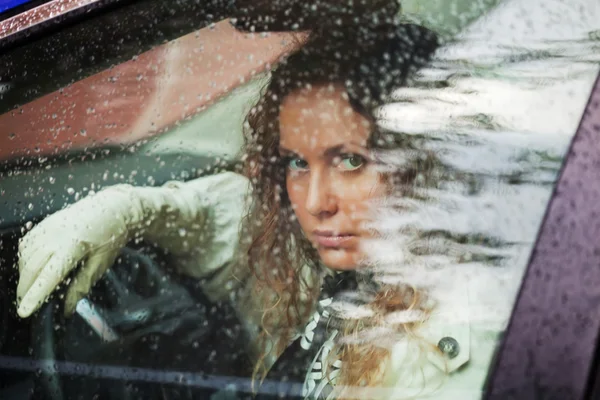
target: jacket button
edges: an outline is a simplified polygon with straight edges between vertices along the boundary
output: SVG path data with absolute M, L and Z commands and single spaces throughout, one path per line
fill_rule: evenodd
M 460 352 L 460 348 L 459 344 L 455 338 L 449 337 L 443 337 L 438 343 L 438 347 L 448 358 L 452 359 L 456 357 Z

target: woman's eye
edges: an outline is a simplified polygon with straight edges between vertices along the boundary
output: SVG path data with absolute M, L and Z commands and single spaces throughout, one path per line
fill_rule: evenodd
M 308 164 L 305 160 L 298 158 L 290 158 L 287 163 L 288 168 L 293 171 L 303 171 L 308 169 Z
M 348 154 L 346 155 L 342 155 L 338 164 L 340 168 L 347 171 L 351 171 L 356 170 L 360 168 L 364 165 L 366 160 L 362 156 L 355 154 Z

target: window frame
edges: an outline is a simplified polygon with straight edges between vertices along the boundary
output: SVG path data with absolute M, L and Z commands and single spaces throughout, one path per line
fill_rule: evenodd
M 489 400 L 512 399 L 586 399 L 594 386 L 591 379 L 597 374 L 595 358 L 600 328 L 599 290 L 589 290 L 600 287 L 600 247 L 596 238 L 600 237 L 600 218 L 596 213 L 600 188 L 600 99 L 600 72 L 593 87 L 580 123 L 572 140 L 550 200 L 515 303 L 508 326 L 490 369 L 484 398 Z
M 579 292 L 572 296 L 573 287 L 593 286 L 600 287 L 600 271 L 589 267 L 600 262 L 600 251 L 594 254 L 597 245 L 585 232 L 597 231 L 600 238 L 598 219 L 592 213 L 600 193 L 600 119 L 600 74 L 596 81 L 581 122 L 573 139 L 554 190 L 518 294 L 508 327 L 489 372 L 485 399 L 519 398 L 526 399 L 557 393 L 563 398 L 583 398 L 592 390 L 596 390 L 592 380 L 596 372 L 596 353 L 600 323 L 600 314 L 593 292 Z M 44 48 L 63 40 L 68 36 L 86 32 L 86 21 L 95 17 L 100 24 L 102 14 L 118 8 L 126 8 L 127 15 L 140 16 L 157 14 L 168 15 L 169 2 L 161 0 L 54 0 L 5 19 L 5 14 L 0 22 L 0 57 L 5 58 L 17 53 L 25 44 L 36 50 L 29 53 L 27 63 L 34 65 L 36 59 L 49 55 Z M 135 23 L 122 25 L 108 32 L 90 38 L 90 48 L 97 42 L 105 46 L 118 46 L 120 38 L 141 41 L 136 32 L 157 28 L 151 19 L 134 18 Z M 188 1 L 191 12 L 185 14 L 176 36 L 191 32 L 208 25 L 218 17 L 202 10 L 202 5 Z M 0 65 L 0 84 L 10 81 L 12 71 Z M 549 355 L 563 355 L 560 366 L 548 361 Z M 54 10 L 62 4 L 72 5 L 50 14 L 39 13 L 40 10 Z M 576 255 L 564 263 L 557 263 L 561 256 L 572 252 Z M 31 19 L 25 24 L 15 24 L 18 18 Z M 121 60 L 130 59 L 134 54 L 124 52 Z M 157 38 L 156 44 L 169 39 L 168 35 Z M 56 82 L 56 86 L 49 93 L 59 89 L 65 82 Z M 152 47 L 149 43 L 147 48 L 138 48 L 138 55 Z M 565 212 L 574 208 L 571 204 L 577 204 L 576 212 Z M 561 303 L 561 296 L 567 296 L 567 302 Z M 578 320 L 578 315 L 587 317 L 583 322 Z M 577 332 L 566 328 L 577 325 Z M 553 302 L 547 300 L 548 293 L 552 294 Z M 543 336 L 540 345 L 535 341 Z M 39 17 L 31 18 L 37 11 Z M 579 186 L 573 190 L 573 182 Z

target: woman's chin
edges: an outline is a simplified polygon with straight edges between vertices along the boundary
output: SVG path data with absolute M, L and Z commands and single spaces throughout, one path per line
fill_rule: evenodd
M 355 249 L 341 248 L 319 248 L 318 250 L 320 258 L 324 265 L 333 270 L 340 270 L 340 271 L 357 269 L 361 257 Z

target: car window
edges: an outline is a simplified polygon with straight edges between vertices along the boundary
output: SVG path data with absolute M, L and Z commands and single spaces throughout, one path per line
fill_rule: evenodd
M 600 68 L 600 8 L 591 0 L 531 2 L 517 0 L 453 1 L 405 1 L 393 22 L 427 27 L 439 39 L 439 48 L 400 85 L 386 69 L 390 55 L 383 52 L 374 69 L 362 68 L 358 78 L 387 93 L 372 119 L 389 143 L 368 148 L 373 156 L 347 150 L 331 159 L 336 175 L 343 167 L 351 170 L 322 193 L 309 184 L 326 164 L 308 149 L 321 149 L 339 130 L 317 137 L 318 129 L 298 131 L 288 150 L 265 153 L 263 139 L 275 123 L 283 136 L 285 103 L 268 86 L 293 69 L 294 57 L 314 45 L 304 27 L 332 10 L 316 5 L 258 19 L 251 29 L 242 30 L 253 9 L 232 20 L 207 8 L 180 4 L 171 9 L 141 1 L 138 15 L 131 4 L 102 9 L 1 49 L 0 184 L 0 398 L 248 398 L 252 392 L 309 398 L 347 398 L 346 385 L 363 398 L 409 398 L 437 394 L 441 399 L 483 398 L 485 382 L 506 330 L 551 195 Z M 342 256 L 349 233 L 333 223 L 357 219 L 361 186 L 351 180 L 368 157 L 401 183 L 371 209 L 368 244 L 359 255 L 368 273 L 348 274 Z M 52 295 L 29 317 L 18 316 L 24 293 L 33 293 L 47 273 L 53 262 L 65 271 Z M 414 46 L 402 56 L 409 59 L 426 47 L 427 34 L 418 34 L 416 44 L 398 35 L 397 46 Z M 323 102 L 320 115 L 304 109 L 301 121 L 335 120 Z M 354 39 L 368 65 L 372 37 L 367 35 Z M 280 112 L 277 122 L 252 120 L 273 105 Z M 321 326 L 328 315 L 343 316 L 356 325 Z M 68 318 L 63 314 L 76 286 L 80 296 Z M 294 23 L 285 29 L 268 29 L 268 24 L 290 17 Z M 365 100 L 346 86 L 350 109 Z M 274 313 L 280 305 L 290 326 L 271 318 L 269 303 Z M 319 34 L 334 34 L 336 17 L 331 17 Z M 287 170 L 283 187 L 269 168 Z M 289 86 L 304 84 L 303 75 L 290 73 Z M 29 291 L 21 288 L 29 267 L 33 270 Z M 332 51 L 323 59 L 353 56 Z M 375 17 L 360 28 L 369 31 Z M 274 346 L 265 352 L 261 340 Z
M 595 178 L 588 176 L 590 157 L 597 157 L 584 149 L 596 148 L 588 142 L 595 139 L 594 127 L 600 118 L 597 99 L 600 87 L 597 79 L 576 134 L 571 145 L 537 239 L 509 325 L 488 380 L 488 398 L 519 397 L 529 397 L 533 391 L 545 397 L 549 393 L 564 393 L 573 398 L 596 398 L 598 391 L 597 353 L 589 350 L 596 347 L 598 328 L 596 319 L 587 317 L 595 314 L 596 306 L 594 300 L 588 301 L 593 292 L 586 288 L 594 287 L 595 271 L 588 260 L 596 245 L 594 237 L 587 234 L 596 224 L 595 216 L 588 213 L 586 202 L 581 199 L 593 199 L 585 192 L 595 190 Z M 562 364 L 569 365 L 568 373 L 559 373 L 548 358 L 555 358 L 559 353 Z M 564 190 L 574 182 L 587 182 L 577 190 Z M 530 353 L 530 362 L 523 364 L 521 358 L 522 353 Z M 547 339 L 543 341 L 543 351 L 538 352 L 542 337 Z M 582 324 L 578 322 L 583 315 L 586 322 Z

